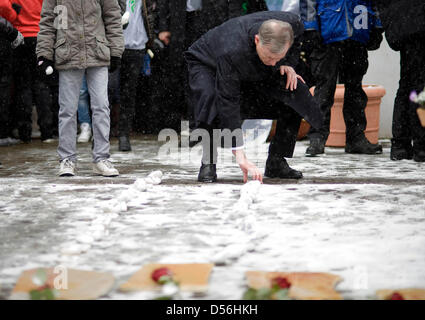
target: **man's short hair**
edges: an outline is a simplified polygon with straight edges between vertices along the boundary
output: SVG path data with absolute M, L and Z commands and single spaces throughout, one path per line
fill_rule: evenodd
M 294 35 L 292 27 L 289 23 L 275 19 L 271 19 L 264 22 L 261 26 L 258 33 L 261 45 L 269 47 L 270 51 L 277 54 L 282 52 L 289 43 L 290 47 L 294 41 Z

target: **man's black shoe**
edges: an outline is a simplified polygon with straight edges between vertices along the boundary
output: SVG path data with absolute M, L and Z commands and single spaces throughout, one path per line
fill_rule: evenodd
M 199 182 L 210 182 L 208 183 L 216 182 L 217 180 L 216 169 L 216 165 L 214 164 L 202 164 L 202 165 L 199 172 L 198 179 Z
M 354 141 L 352 142 L 346 142 L 345 151 L 346 153 L 357 154 L 382 154 L 382 146 L 378 144 L 374 144 L 370 143 L 364 135 L 362 135 Z
M 279 158 L 269 157 L 266 163 L 265 176 L 270 178 L 291 179 L 301 179 L 303 176 L 302 172 L 290 168 L 288 164 L 284 158 Z
M 324 154 L 325 142 L 323 139 L 319 138 L 310 138 L 310 145 L 306 150 L 306 156 L 309 157 L 313 157 L 319 154 Z
M 415 151 L 413 156 L 413 160 L 416 162 L 425 162 L 425 151 Z
M 119 139 L 119 151 L 131 151 L 131 145 L 128 136 L 120 136 Z

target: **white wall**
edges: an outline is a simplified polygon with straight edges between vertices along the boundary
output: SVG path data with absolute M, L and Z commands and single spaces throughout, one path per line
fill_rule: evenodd
M 369 69 L 363 80 L 363 84 L 375 84 L 382 85 L 386 90 L 386 94 L 383 99 L 380 111 L 380 123 L 379 138 L 388 138 L 392 136 L 391 132 L 392 116 L 394 101 L 398 87 L 398 83 L 400 75 L 400 62 L 399 53 L 392 50 L 389 46 L 384 37 L 384 39 L 379 50 L 373 51 L 369 51 Z

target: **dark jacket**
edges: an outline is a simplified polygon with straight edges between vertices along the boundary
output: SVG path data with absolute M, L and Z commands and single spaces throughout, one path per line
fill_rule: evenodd
M 171 31 L 170 55 L 175 64 L 181 64 L 183 61 L 183 52 L 186 48 L 185 47 L 186 6 L 187 0 L 158 0 L 158 32 L 167 31 Z M 264 0 L 203 0 L 202 5 L 202 20 L 205 22 L 207 30 L 211 29 L 217 26 L 231 18 L 239 16 L 245 13 L 255 12 L 261 10 L 268 10 Z
M 268 79 L 279 74 L 279 65 L 291 65 L 299 59 L 299 53 L 295 52 L 293 57 L 291 52 L 274 67 L 264 65 L 258 56 L 256 49 L 254 38 L 263 22 L 270 19 L 276 19 L 290 23 L 294 32 L 295 39 L 299 38 L 304 30 L 303 24 L 299 16 L 286 12 L 269 11 L 271 12 L 260 12 L 237 18 L 232 19 L 208 32 L 193 44 L 185 54 L 189 65 L 194 62 L 206 66 L 215 73 L 216 81 L 216 92 L 215 109 L 208 110 L 209 114 L 202 113 L 195 110 L 195 114 L 202 114 L 203 119 L 196 119 L 197 123 L 211 123 L 218 113 L 222 128 L 233 130 L 240 128 L 241 122 L 240 110 L 241 82 L 246 81 L 259 81 Z
M 418 35 L 425 33 L 425 0 L 375 0 L 374 2 L 378 10 L 381 21 L 385 31 L 386 38 L 391 48 L 397 51 L 400 49 L 403 42 L 413 38 Z
M 14 28 L 10 22 L 4 18 L 2 17 L 0 17 L 0 38 L 3 38 L 11 42 L 15 40 L 18 34 L 18 30 Z

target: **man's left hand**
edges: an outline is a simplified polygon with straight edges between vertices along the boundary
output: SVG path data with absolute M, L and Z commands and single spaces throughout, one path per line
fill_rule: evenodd
M 297 85 L 298 79 L 304 83 L 305 83 L 304 79 L 299 75 L 298 75 L 292 67 L 288 66 L 280 66 L 280 72 L 282 76 L 286 74 L 287 78 L 286 89 L 288 89 L 292 91 L 297 89 Z

